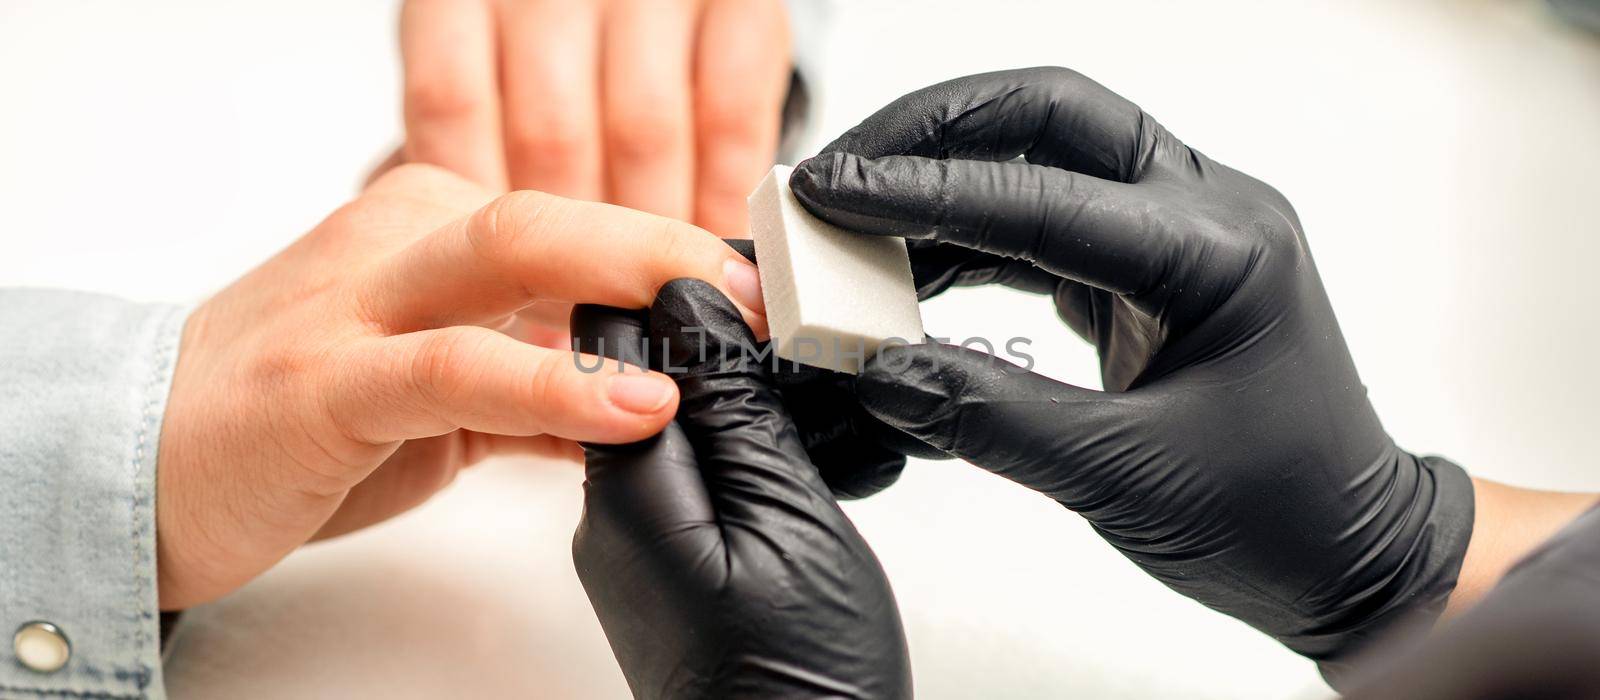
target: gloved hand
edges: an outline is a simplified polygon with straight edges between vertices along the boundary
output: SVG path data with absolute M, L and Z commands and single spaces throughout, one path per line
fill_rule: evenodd
M 1439 458 L 1419 458 L 1398 448 L 1378 422 L 1344 343 L 1293 209 L 1279 192 L 1184 145 L 1136 106 L 1070 69 L 1036 68 L 965 77 L 915 92 L 887 106 L 796 169 L 790 182 L 796 195 L 816 216 L 857 231 L 917 238 L 914 267 L 925 295 L 956 285 L 997 282 L 1052 295 L 1062 320 L 1098 348 L 1105 393 L 1063 384 L 981 353 L 935 344 L 906 347 L 873 359 L 857 381 L 859 397 L 871 414 L 935 446 L 1041 492 L 1086 517 L 1103 537 L 1149 573 L 1183 594 L 1252 625 L 1321 664 L 1326 676 L 1360 643 L 1403 616 L 1437 614 L 1454 585 L 1475 516 L 1472 483 L 1460 468 Z
M 677 418 L 659 436 L 628 445 L 587 445 L 585 510 L 572 546 L 577 570 L 634 694 L 640 697 L 910 697 L 911 687 L 906 644 L 894 599 L 877 559 L 831 497 L 776 396 L 768 369 L 751 358 L 752 336 L 736 310 L 714 287 L 687 278 L 663 286 L 648 316 L 650 363 L 676 379 L 681 395 Z M 589 316 L 595 308 L 579 306 L 573 317 L 573 336 L 583 345 L 599 335 L 626 341 L 643 328 Z M 609 347 L 640 346 L 611 340 Z

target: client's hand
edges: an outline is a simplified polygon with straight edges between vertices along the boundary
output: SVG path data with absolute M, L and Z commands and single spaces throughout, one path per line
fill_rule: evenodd
M 529 191 L 500 196 L 432 166 L 404 166 L 392 171 L 293 245 L 201 306 L 187 322 L 160 444 L 157 506 L 159 590 L 163 609 L 181 608 L 219 597 L 253 578 L 310 538 L 336 535 L 382 520 L 418 504 L 449 481 L 457 470 L 492 453 L 575 451 L 569 440 L 628 442 L 658 433 L 673 417 L 679 396 L 670 378 L 653 373 L 584 372 L 569 351 L 536 347 L 519 339 L 527 311 L 545 303 L 593 302 L 642 309 L 666 281 L 687 276 L 707 280 L 743 303 L 740 313 L 758 328 L 764 326 L 756 270 L 713 235 L 686 224 L 603 204 L 582 203 Z
M 532 189 L 577 199 L 608 202 L 696 224 L 726 238 L 746 231 L 744 199 L 774 162 L 791 68 L 786 11 L 778 0 L 406 0 L 400 14 L 400 45 L 404 68 L 405 143 L 376 172 L 406 162 L 443 166 L 495 191 Z M 550 347 L 566 347 L 567 308 L 552 307 L 529 327 L 527 340 Z
M 744 199 L 774 161 L 790 69 L 788 28 L 783 3 L 778 0 L 407 0 L 401 14 L 401 48 L 404 64 L 406 142 L 397 159 L 445 166 L 493 189 L 534 189 L 586 200 L 605 201 L 693 223 L 726 237 L 745 230 Z

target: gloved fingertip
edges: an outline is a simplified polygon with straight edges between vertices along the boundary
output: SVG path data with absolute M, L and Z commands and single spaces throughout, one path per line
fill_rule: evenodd
M 809 211 L 823 219 L 838 223 L 837 217 L 863 210 L 862 202 L 870 200 L 871 196 L 863 171 L 863 158 L 844 152 L 822 153 L 802 162 L 790 173 L 789 186 L 796 199 Z
M 659 290 L 649 313 L 650 334 L 653 353 L 658 353 L 668 367 L 683 367 L 702 363 L 711 358 L 728 356 L 731 351 L 755 346 L 754 335 L 736 307 L 714 285 L 699 279 L 681 278 L 670 281 Z
M 942 196 L 942 162 L 930 159 L 890 157 L 873 159 L 846 152 L 829 152 L 804 161 L 790 175 L 790 190 L 805 209 L 822 220 L 855 232 L 917 239 L 934 235 L 929 219 L 930 201 Z
M 842 152 L 825 152 L 804 160 L 795 166 L 790 175 L 789 184 L 791 191 L 804 202 L 816 202 L 819 196 L 825 199 L 843 158 L 849 154 Z

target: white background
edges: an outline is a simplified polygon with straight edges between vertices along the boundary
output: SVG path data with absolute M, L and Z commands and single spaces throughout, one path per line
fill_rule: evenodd
M 816 138 L 824 140 L 905 91 L 958 74 L 1035 64 L 1071 65 L 1135 100 L 1196 148 L 1278 186 L 1297 206 L 1352 349 L 1387 427 L 1410 450 L 1447 454 L 1482 476 L 1544 487 L 1600 488 L 1595 462 L 1596 318 L 1590 272 L 1600 248 L 1600 39 L 1554 22 L 1534 0 L 1369 0 L 1338 2 L 918 2 L 838 2 L 821 82 L 827 88 Z M 393 3 L 223 0 L 133 3 L 31 0 L 0 6 L 0 284 L 80 287 L 147 299 L 198 301 L 293 239 L 353 193 L 365 170 L 399 140 Z M 623 696 L 624 686 L 572 573 L 567 547 L 579 507 L 578 472 L 573 466 L 507 461 L 471 471 L 434 503 L 379 529 L 302 552 L 229 600 L 191 612 L 166 669 L 173 694 L 181 697 Z M 913 464 L 896 488 L 848 508 L 886 564 L 904 609 L 920 694 L 926 697 L 1292 697 L 1318 688 L 1312 667 L 1249 629 L 1169 593 L 1105 547 L 1080 519 L 1039 497 L 959 463 Z M 1054 324 L 1046 302 L 993 289 L 952 294 L 925 307 L 929 331 L 944 335 L 1033 336 L 1046 373 L 1094 386 L 1093 353 Z

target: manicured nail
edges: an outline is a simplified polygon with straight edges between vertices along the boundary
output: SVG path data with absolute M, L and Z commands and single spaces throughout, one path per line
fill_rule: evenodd
M 640 414 L 653 414 L 659 411 L 669 403 L 676 390 L 672 381 L 663 375 L 631 373 L 624 372 L 612 375 L 609 380 L 607 388 L 608 396 L 612 403 L 625 410 Z
M 759 275 L 757 268 L 741 261 L 729 259 L 724 265 L 725 280 L 733 300 L 754 312 L 765 315 L 765 307 Z

